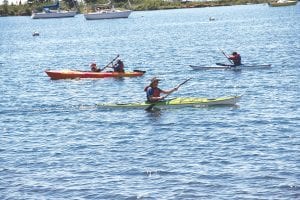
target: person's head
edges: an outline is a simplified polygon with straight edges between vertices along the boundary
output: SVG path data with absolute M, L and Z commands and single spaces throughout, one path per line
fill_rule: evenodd
M 96 67 L 96 63 L 91 63 L 90 67 Z
M 160 79 L 159 79 L 155 77 L 154 76 L 151 80 L 150 86 L 153 87 L 157 87 L 158 83 L 159 83 Z
M 237 52 L 233 52 L 232 55 L 237 55 Z

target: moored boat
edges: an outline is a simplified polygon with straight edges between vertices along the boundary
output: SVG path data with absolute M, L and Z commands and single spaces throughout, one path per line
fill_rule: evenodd
M 277 1 L 272 1 L 268 2 L 268 4 L 270 7 L 274 7 L 287 6 L 296 5 L 297 3 L 297 1 L 295 0 L 279 0 Z
M 150 106 L 154 106 L 159 108 L 162 107 L 187 107 L 208 106 L 215 106 L 230 105 L 234 105 L 240 100 L 241 96 L 226 96 L 228 97 L 208 98 L 187 97 L 181 97 L 170 99 L 164 101 L 160 101 L 155 103 L 144 102 L 130 103 L 125 103 L 97 104 L 97 106 L 104 108 L 144 108 L 144 109 Z
M 41 12 L 32 12 L 31 18 L 34 19 L 40 19 L 57 18 L 61 18 L 74 17 L 77 13 L 77 11 L 73 11 L 61 10 L 59 5 L 59 1 L 57 1 L 56 4 L 52 5 L 46 6 L 43 7 L 43 11 Z
M 57 18 L 61 18 L 74 17 L 76 15 L 76 11 L 72 11 L 58 10 L 51 10 L 47 12 L 32 13 L 32 14 L 31 18 L 34 19 L 40 19 Z
M 117 72 L 109 72 L 111 71 L 105 72 L 94 72 L 90 71 L 70 70 L 45 70 L 45 72 L 50 78 L 54 80 L 63 79 L 67 79 L 86 78 L 107 78 L 112 77 L 116 78 L 121 77 L 136 77 L 144 75 L 145 71 L 138 70 L 134 70 L 131 72 L 123 72 L 125 73 Z
M 266 69 L 271 68 L 271 64 L 245 64 L 238 66 L 234 66 L 223 64 L 225 65 L 209 66 L 204 66 L 190 65 L 191 68 L 195 70 L 239 70 L 250 69 L 248 70 L 255 69 Z
M 85 19 L 88 20 L 92 20 L 109 19 L 124 18 L 128 18 L 132 11 L 130 10 L 122 10 L 110 9 L 106 9 L 104 10 L 100 10 L 95 12 L 91 12 L 84 14 Z
M 94 20 L 109 19 L 124 18 L 128 18 L 132 11 L 133 10 L 123 10 L 115 9 L 113 4 L 112 4 L 110 0 L 107 4 L 100 4 L 92 6 L 93 7 L 87 10 L 92 10 L 92 12 L 86 12 L 84 15 L 85 19 L 88 20 Z

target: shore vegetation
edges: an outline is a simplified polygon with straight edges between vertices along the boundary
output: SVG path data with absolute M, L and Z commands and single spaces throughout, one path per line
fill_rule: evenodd
M 169 9 L 194 8 L 204 7 L 225 6 L 239 5 L 252 4 L 258 4 L 267 3 L 269 0 L 220 0 L 202 1 L 180 0 L 118 0 L 114 0 L 113 3 L 114 7 L 120 9 L 130 9 L 134 11 L 156 10 Z M 21 1 L 17 4 L 9 4 L 7 0 L 4 0 L 3 4 L 0 7 L 0 16 L 30 16 L 33 11 L 42 11 L 43 7 L 44 6 L 53 4 L 54 2 L 50 0 L 28 0 L 26 3 L 22 4 Z M 77 2 L 76 0 L 60 0 L 60 9 L 65 10 L 76 9 L 79 13 L 83 13 L 86 9 L 84 8 L 97 4 L 105 4 L 108 2 L 105 0 L 85 0 L 81 2 Z

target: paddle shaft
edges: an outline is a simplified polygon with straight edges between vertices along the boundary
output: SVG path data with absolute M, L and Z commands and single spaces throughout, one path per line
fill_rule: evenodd
M 192 78 L 188 78 L 190 79 L 187 79 L 181 83 L 179 84 L 175 87 L 177 89 L 175 90 L 174 90 L 168 94 L 164 96 L 164 99 L 170 95 L 172 93 L 177 90 L 178 90 L 179 86 L 180 87 L 190 80 Z
M 231 61 L 229 57 L 221 48 L 220 50 L 223 54 L 229 61 L 231 64 L 235 64 L 232 62 L 232 59 Z
M 119 56 L 119 53 L 115 58 L 102 69 L 100 70 L 102 71 L 108 67 L 109 67 L 109 65 L 113 63 Z

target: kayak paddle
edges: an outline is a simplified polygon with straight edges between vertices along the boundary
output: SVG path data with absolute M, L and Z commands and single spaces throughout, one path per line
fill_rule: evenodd
M 233 60 L 230 60 L 228 55 L 221 49 L 219 47 L 219 49 L 223 54 L 229 61 L 231 64 L 235 64 L 231 61 Z
M 187 79 L 181 83 L 176 86 L 173 91 L 164 96 L 163 99 L 164 99 L 170 95 L 172 93 L 177 90 L 178 90 L 179 86 L 180 87 L 191 79 L 192 78 L 189 78 Z M 149 111 L 155 106 L 155 102 L 153 103 L 144 110 Z
M 102 71 L 108 67 L 109 67 L 109 65 L 113 63 L 119 56 L 119 53 L 115 58 L 102 69 L 100 70 Z

